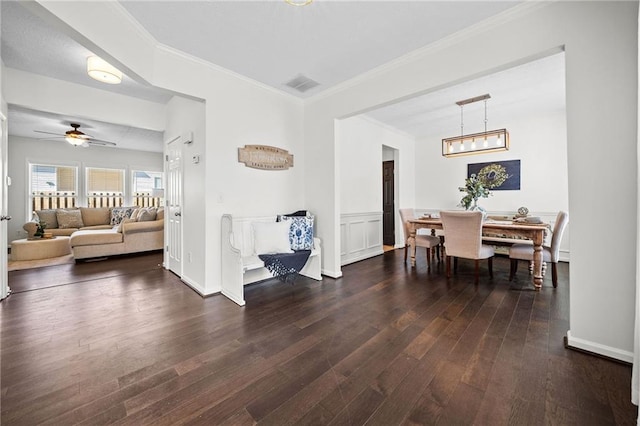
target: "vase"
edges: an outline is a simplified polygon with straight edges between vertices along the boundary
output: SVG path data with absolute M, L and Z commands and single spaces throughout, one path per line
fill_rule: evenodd
M 468 210 L 471 211 L 480 211 L 482 214 L 483 221 L 486 219 L 487 215 L 486 209 L 485 209 L 477 204 L 477 199 L 475 199 L 474 198 L 473 203 L 469 208 Z

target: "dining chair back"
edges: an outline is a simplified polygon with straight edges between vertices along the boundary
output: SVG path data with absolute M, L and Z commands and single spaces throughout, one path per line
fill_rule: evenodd
M 489 273 L 492 278 L 492 259 L 495 253 L 493 247 L 488 245 L 482 244 L 482 230 L 483 214 L 479 211 L 441 211 L 440 214 L 444 235 L 444 243 L 447 267 L 447 276 L 450 276 L 450 257 L 455 257 L 454 263 L 457 267 L 457 258 L 464 258 L 476 260 L 475 269 L 475 281 L 478 282 L 478 260 L 483 259 L 489 259 Z
M 426 257 L 428 270 L 430 269 L 431 259 L 431 249 L 435 249 L 438 259 L 440 258 L 439 245 L 440 247 L 440 238 L 432 235 L 416 234 L 414 243 L 416 247 L 426 247 Z M 408 246 L 409 248 L 410 226 L 409 221 L 415 218 L 414 210 L 410 208 L 399 209 L 405 237 L 405 246 L 404 259 L 405 263 L 407 260 Z
M 562 240 L 563 235 L 569 220 L 569 216 L 567 212 L 563 211 L 559 211 L 555 222 L 550 245 L 542 247 L 542 252 L 543 262 L 548 262 L 552 264 L 552 283 L 554 287 L 557 287 L 558 282 L 557 265 L 559 258 L 560 245 Z M 533 261 L 533 248 L 531 244 L 513 244 L 509 250 L 509 255 L 511 262 L 509 280 L 512 280 L 516 273 L 519 260 Z

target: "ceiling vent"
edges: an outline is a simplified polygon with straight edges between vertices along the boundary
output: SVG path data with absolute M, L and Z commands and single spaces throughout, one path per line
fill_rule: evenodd
M 293 79 L 285 84 L 287 86 L 293 88 L 293 89 L 302 93 L 306 92 L 306 91 L 321 84 L 303 75 L 299 75 Z

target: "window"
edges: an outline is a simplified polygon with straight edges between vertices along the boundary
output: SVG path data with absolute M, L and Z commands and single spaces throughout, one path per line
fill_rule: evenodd
M 87 203 L 88 207 L 115 207 L 123 205 L 124 197 L 124 170 L 119 169 L 86 168 L 87 196 Z
M 77 167 L 40 164 L 30 164 L 30 201 L 31 211 L 44 209 L 67 208 L 75 207 L 77 200 Z
M 163 188 L 163 172 L 138 171 L 132 171 L 132 186 L 133 206 L 145 207 L 152 206 L 158 207 L 162 205 L 164 193 Z

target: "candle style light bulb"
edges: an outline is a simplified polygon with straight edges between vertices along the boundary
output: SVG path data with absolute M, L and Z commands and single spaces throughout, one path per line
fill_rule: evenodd
M 497 137 L 496 144 L 497 146 L 501 146 L 502 144 L 501 135 L 498 135 Z
M 485 149 L 488 145 L 488 141 L 486 137 L 486 135 L 483 142 L 483 146 Z
M 464 151 L 465 149 L 464 142 L 461 142 L 460 145 L 460 151 Z

